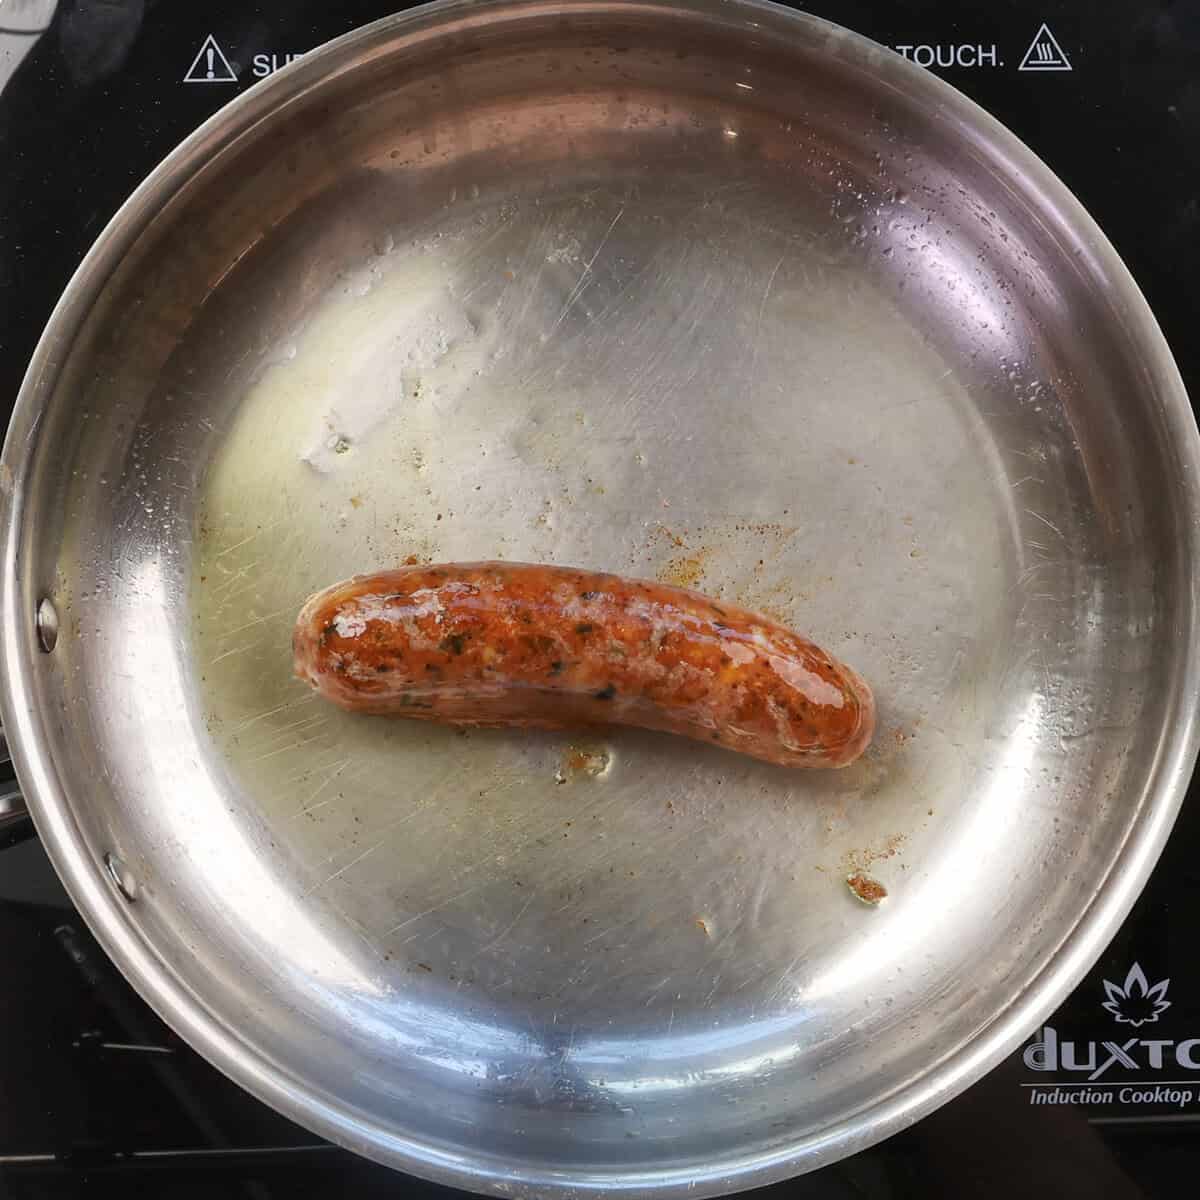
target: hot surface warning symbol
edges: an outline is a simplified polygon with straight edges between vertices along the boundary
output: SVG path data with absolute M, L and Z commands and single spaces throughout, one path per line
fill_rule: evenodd
M 237 83 L 237 76 L 213 35 L 209 33 L 183 79 L 184 83 Z
M 1047 25 L 1043 22 L 1019 65 L 1019 71 L 1069 71 L 1073 69 L 1063 50 Z

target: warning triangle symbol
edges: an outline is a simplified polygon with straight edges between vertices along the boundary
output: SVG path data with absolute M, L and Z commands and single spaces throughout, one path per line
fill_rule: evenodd
M 1073 69 L 1066 55 L 1046 23 L 1042 23 L 1019 66 L 1019 71 L 1069 71 Z
M 205 39 L 183 78 L 184 83 L 237 83 L 237 76 L 213 35 L 209 34 Z

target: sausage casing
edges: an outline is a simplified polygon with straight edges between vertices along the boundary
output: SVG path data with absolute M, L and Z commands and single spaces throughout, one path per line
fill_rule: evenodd
M 665 731 L 713 743 L 786 767 L 841 767 L 853 761 L 869 743 L 874 729 L 874 700 L 863 679 L 808 640 L 771 619 L 667 584 L 553 566 L 487 562 L 406 567 L 351 579 L 311 596 L 298 615 L 293 642 L 295 672 L 327 699 L 345 709 L 464 725 L 556 728 L 616 724 Z

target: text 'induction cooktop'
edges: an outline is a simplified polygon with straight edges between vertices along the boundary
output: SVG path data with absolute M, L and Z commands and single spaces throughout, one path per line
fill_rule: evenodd
M 127 1195 L 135 1171 L 172 1196 L 413 1195 L 455 1193 L 390 1171 L 328 1145 L 260 1105 L 197 1057 L 141 1002 L 100 950 L 64 893 L 36 839 L 26 837 L 0 853 L 0 1196 Z M 1152 1197 L 1193 1193 L 1200 1166 L 1200 974 L 1193 942 L 1200 871 L 1193 849 L 1200 827 L 1194 784 L 1176 830 L 1146 891 L 1115 941 L 1071 998 L 994 1073 L 909 1131 L 832 1167 L 765 1190 L 782 1197 Z M 0 0 L 0 396 L 7 416 L 43 326 L 84 253 L 134 186 L 189 132 L 241 92 L 327 40 L 396 10 L 382 3 L 167 4 L 153 0 Z M 1200 267 L 1200 1 L 957 4 L 949 0 L 831 0 L 801 7 L 875 39 L 965 92 L 1016 132 L 1074 190 L 1126 260 L 1168 338 L 1192 397 L 1200 396 L 1195 280 Z M 6 767 L 0 793 L 14 790 Z

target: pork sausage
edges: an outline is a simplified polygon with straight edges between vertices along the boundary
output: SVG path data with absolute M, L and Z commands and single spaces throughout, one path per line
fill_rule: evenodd
M 869 743 L 874 729 L 874 701 L 865 681 L 811 642 L 765 616 L 665 584 L 548 565 L 489 562 L 408 567 L 350 579 L 311 596 L 298 615 L 293 642 L 295 672 L 327 699 L 348 710 L 467 725 L 558 728 L 626 724 L 708 741 L 781 766 L 840 767 L 854 761 Z

